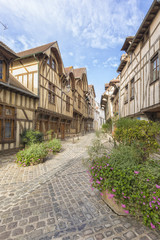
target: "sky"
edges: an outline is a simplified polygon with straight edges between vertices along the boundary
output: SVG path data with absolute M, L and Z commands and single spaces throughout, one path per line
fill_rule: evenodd
M 94 85 L 98 103 L 104 91 L 104 85 L 114 78 L 118 76 L 117 69 L 120 63 L 120 57 L 124 52 L 120 51 L 126 37 L 135 35 L 139 27 L 151 5 L 154 0 L 26 0 L 0 0 L 0 22 L 8 26 L 5 31 L 1 23 L 0 26 L 0 40 L 7 44 L 12 49 L 17 52 L 42 45 L 50 42 L 57 41 L 59 46 L 63 62 L 65 67 L 72 66 L 75 68 L 86 67 L 87 73 L 88 83 Z

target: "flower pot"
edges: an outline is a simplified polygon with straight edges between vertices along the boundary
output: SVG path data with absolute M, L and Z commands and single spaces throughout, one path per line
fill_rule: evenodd
M 124 208 L 121 206 L 122 205 L 117 203 L 115 197 L 114 199 L 114 194 L 110 193 L 106 190 L 107 191 L 103 191 L 102 193 L 102 195 L 103 193 L 102 198 L 111 209 L 117 214 L 123 216 L 128 215 L 130 214 L 126 212 L 124 212 L 128 210 Z

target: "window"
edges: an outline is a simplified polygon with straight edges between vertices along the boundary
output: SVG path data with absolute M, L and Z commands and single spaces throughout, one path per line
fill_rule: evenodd
M 13 139 L 14 135 L 14 120 L 10 119 L 6 119 L 8 120 L 5 120 L 5 139 Z
M 55 104 L 55 85 L 49 82 L 48 85 L 48 90 L 49 88 L 48 95 L 48 99 L 49 103 Z
M 81 97 L 82 96 L 78 95 L 78 108 L 81 108 Z
M 70 109 L 70 97 L 66 96 L 66 111 L 68 111 L 69 113 Z
M 0 79 L 3 79 L 3 63 L 1 59 L 0 62 Z
M 1 141 L 14 140 L 14 131 L 15 115 L 15 108 L 6 106 L 0 105 L 0 139 Z
M 6 65 L 4 61 L 0 60 L 0 80 L 5 82 L 6 81 L 5 77 L 6 79 Z
M 56 72 L 56 64 L 54 59 L 52 59 L 52 70 L 53 68 Z
M 51 57 L 47 59 L 47 63 L 52 69 L 56 71 L 56 64 L 55 60 Z
M 159 79 L 159 60 L 158 53 L 151 61 L 151 82 L 153 82 Z
M 50 58 L 47 59 L 47 64 L 50 65 Z
M 128 103 L 128 85 L 126 85 L 125 90 L 125 101 L 124 102 L 125 104 Z
M 134 98 L 134 78 L 133 78 L 130 83 L 130 100 L 133 100 Z

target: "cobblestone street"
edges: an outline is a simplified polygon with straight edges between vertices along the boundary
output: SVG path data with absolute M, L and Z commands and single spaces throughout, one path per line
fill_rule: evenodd
M 53 239 L 62 240 L 100 240 L 104 239 L 111 240 L 160 240 L 160 233 L 149 229 L 132 217 L 127 216 L 123 217 L 116 214 L 103 202 L 97 190 L 91 190 L 88 173 L 82 163 L 82 159 L 87 158 L 87 151 L 86 147 L 90 145 L 95 136 L 93 133 L 81 137 L 74 144 L 70 141 L 63 142 L 63 151 L 44 163 L 39 165 L 26 168 L 19 168 L 13 163 L 14 157 L 7 164 L 7 157 L 3 158 L 3 163 L 0 168 L 0 177 L 1 181 L 0 192 L 0 240 L 6 239 L 11 240 L 49 240 Z

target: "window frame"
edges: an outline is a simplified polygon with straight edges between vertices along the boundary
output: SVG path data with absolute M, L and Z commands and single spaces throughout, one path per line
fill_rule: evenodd
M 66 96 L 66 111 L 69 112 L 70 112 L 70 98 L 67 94 Z
M 125 87 L 125 94 L 124 99 L 125 97 L 124 101 L 124 104 L 127 104 L 128 102 L 128 83 Z
M 56 103 L 56 87 L 53 83 L 49 82 L 48 83 L 48 102 L 55 105 Z
M 3 62 L 1 63 L 2 69 L 2 73 L 1 71 L 2 76 L 0 77 L 0 81 L 5 82 L 8 80 L 6 78 L 7 74 L 6 73 L 7 69 L 6 62 L 2 59 L 0 59 L 0 62 Z
M 15 137 L 16 135 L 15 131 L 16 117 L 16 109 L 13 107 L 6 105 L 1 104 L 0 107 L 1 107 L 0 118 L 0 143 L 9 143 L 14 142 L 16 141 Z M 8 122 L 12 123 L 10 124 L 10 128 L 9 133 L 10 133 L 10 137 L 6 137 L 6 123 Z M 8 110 L 6 109 L 11 110 L 13 111 L 9 112 L 11 114 L 6 114 L 6 110 Z
M 130 82 L 130 101 L 134 99 L 135 93 L 135 89 L 134 78 L 132 78 Z M 132 93 L 133 90 L 133 95 Z
M 151 59 L 150 64 L 151 62 L 151 68 L 150 75 L 151 73 L 150 80 L 150 84 L 151 84 L 159 80 L 160 78 L 159 74 L 160 76 L 159 66 L 160 59 L 159 58 L 159 50 Z M 154 80 L 154 71 L 156 69 L 156 77 Z M 154 67 L 154 63 L 156 60 L 156 67 L 155 69 Z M 158 66 L 157 63 L 157 59 L 158 61 Z M 157 70 L 158 67 L 158 72 Z

